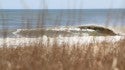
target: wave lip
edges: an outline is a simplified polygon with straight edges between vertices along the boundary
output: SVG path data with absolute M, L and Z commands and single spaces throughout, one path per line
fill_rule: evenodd
M 79 26 L 78 28 L 82 29 L 80 30 L 85 29 L 92 29 L 99 33 L 103 34 L 101 35 L 105 35 L 108 36 L 106 35 L 112 36 L 117 35 L 114 31 L 108 28 L 99 26 L 91 25 L 89 26 Z

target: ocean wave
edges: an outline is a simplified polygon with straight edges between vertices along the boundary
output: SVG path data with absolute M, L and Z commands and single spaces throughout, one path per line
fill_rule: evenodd
M 41 37 L 45 35 L 49 37 L 55 37 L 60 36 L 67 37 L 71 36 L 69 37 L 76 36 L 111 36 L 118 35 L 112 30 L 104 27 L 98 26 L 80 26 L 76 27 L 62 27 L 48 28 L 43 28 L 29 29 L 18 29 L 14 32 L 12 33 L 18 37 Z
M 18 37 L 40 37 L 44 35 L 48 36 L 49 37 L 54 37 L 61 36 L 65 37 L 76 36 L 81 36 L 88 35 L 92 32 L 94 32 L 94 30 L 84 30 L 80 31 L 79 29 L 65 28 L 58 28 L 60 29 L 56 28 L 52 28 L 54 29 L 18 29 L 14 32 L 12 33 Z

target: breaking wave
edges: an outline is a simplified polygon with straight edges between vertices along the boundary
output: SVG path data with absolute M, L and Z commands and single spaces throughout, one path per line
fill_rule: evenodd
M 88 35 L 89 32 L 87 31 L 83 31 L 85 32 L 78 30 L 70 30 L 65 28 L 63 29 L 59 30 L 61 29 L 17 29 L 17 31 L 13 32 L 13 34 L 19 37 L 38 37 L 46 35 L 46 36 L 51 37 L 63 36 L 64 37 L 75 36 L 79 36 Z M 95 31 L 90 31 L 93 32 Z
M 61 36 L 65 37 L 80 36 L 112 36 L 117 35 L 115 32 L 110 29 L 104 27 L 96 26 L 80 26 L 76 27 L 62 27 L 48 28 L 43 28 L 29 29 L 18 29 L 14 32 L 12 33 L 18 37 L 40 37 L 45 35 L 49 37 L 54 37 Z

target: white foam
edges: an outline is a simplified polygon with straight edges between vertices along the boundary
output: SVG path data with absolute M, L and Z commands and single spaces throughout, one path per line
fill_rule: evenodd
M 50 30 L 61 31 L 73 31 L 71 30 L 80 31 L 94 31 L 96 30 L 88 29 L 83 29 L 81 30 L 80 28 L 70 27 L 62 27 L 58 28 L 59 27 L 55 28 L 54 28 Z M 49 29 L 48 28 L 48 30 L 49 30 Z
M 56 38 L 52 38 L 45 36 L 37 38 L 10 38 L 2 39 L 1 37 L 0 42 L 1 40 L 0 45 L 1 47 L 3 44 L 3 42 L 6 43 L 7 47 L 13 46 L 11 47 L 17 47 L 19 45 L 23 45 L 21 46 L 26 45 L 30 45 L 34 43 L 38 43 L 41 42 L 46 45 L 49 45 L 47 44 L 52 45 L 53 45 L 55 41 L 56 41 L 58 45 L 60 45 L 64 43 L 66 43 L 71 46 L 74 45 L 83 45 L 84 44 L 85 45 L 86 44 L 98 42 L 99 43 L 105 41 L 113 43 L 117 42 L 122 39 L 124 39 L 124 36 L 105 36 L 107 37 L 101 36 L 86 36 L 80 37 L 76 36 L 72 37 L 62 37 L 60 36 Z

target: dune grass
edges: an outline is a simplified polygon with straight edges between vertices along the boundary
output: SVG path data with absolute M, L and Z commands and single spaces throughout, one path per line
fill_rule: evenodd
M 18 47 L 14 48 L 10 47 L 6 47 L 5 45 L 1 48 L 0 49 L 0 70 L 125 70 L 125 65 L 124 67 L 125 61 L 125 40 L 122 40 L 116 43 L 111 43 L 105 42 L 92 44 L 79 46 L 75 45 L 74 45 L 71 47 L 69 47 L 69 45 L 65 43 L 64 44 L 59 46 L 55 40 L 55 42 L 52 46 L 41 44 L 43 43 L 35 43 L 29 46 L 24 46 L 23 48 L 20 44 Z

